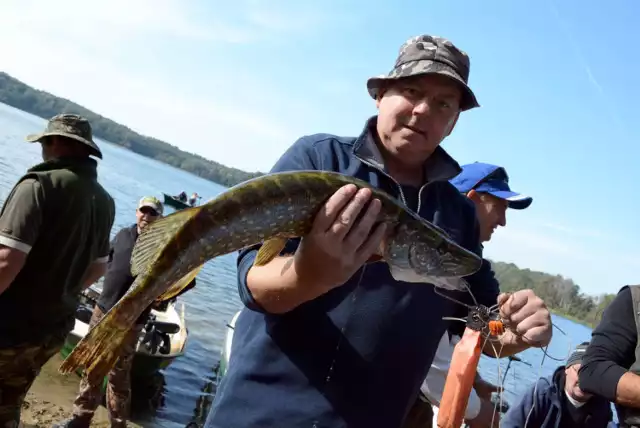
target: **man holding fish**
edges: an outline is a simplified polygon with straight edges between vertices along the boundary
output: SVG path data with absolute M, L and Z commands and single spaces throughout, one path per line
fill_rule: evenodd
M 400 427 L 425 377 L 447 324 L 441 318 L 459 313 L 456 304 L 435 293 L 433 285 L 400 281 L 384 263 L 374 263 L 388 231 L 384 223 L 376 223 L 382 205 L 369 189 L 347 184 L 330 197 L 316 217 L 310 232 L 301 239 L 290 239 L 280 256 L 263 265 L 255 265 L 258 246 L 241 251 L 238 260 L 239 291 L 245 307 L 236 321 L 231 362 L 219 387 L 206 427 L 291 426 L 326 427 Z M 394 67 L 388 75 L 368 79 L 367 88 L 380 113 L 368 120 L 360 136 L 352 139 L 328 134 L 307 135 L 294 143 L 273 167 L 272 172 L 303 170 L 329 170 L 357 178 L 396 197 L 417 214 L 446 231 L 455 242 L 481 256 L 482 251 L 475 208 L 448 180 L 460 173 L 460 167 L 439 144 L 453 131 L 461 112 L 480 106 L 468 84 L 470 58 L 446 39 L 422 34 L 403 43 Z M 475 273 L 465 278 L 478 302 L 489 307 L 499 302 L 501 315 L 511 330 L 501 338 L 504 357 L 532 346 L 546 346 L 552 337 L 550 314 L 543 302 L 530 289 L 502 296 L 488 261 Z M 460 287 L 434 277 L 434 283 L 458 290 L 448 293 L 470 304 L 473 299 Z

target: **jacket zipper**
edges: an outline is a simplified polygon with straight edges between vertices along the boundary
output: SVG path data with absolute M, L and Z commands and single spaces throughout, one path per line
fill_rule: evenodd
M 370 162 L 366 160 L 355 154 L 355 157 L 359 159 L 360 161 L 373 168 L 380 172 L 393 182 L 397 187 L 399 191 L 401 200 L 407 209 L 409 209 L 402 187 L 399 183 L 386 172 Z M 421 202 L 422 191 L 428 183 L 426 183 L 419 187 L 418 198 L 418 202 L 417 206 L 416 213 L 419 214 L 421 206 Z

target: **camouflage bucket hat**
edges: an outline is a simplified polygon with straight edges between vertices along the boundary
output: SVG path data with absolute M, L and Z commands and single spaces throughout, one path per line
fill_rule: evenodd
M 93 142 L 91 125 L 87 119 L 81 116 L 73 114 L 59 114 L 50 119 L 44 132 L 36 134 L 31 134 L 26 137 L 26 141 L 31 143 L 40 142 L 44 137 L 51 136 L 61 136 L 73 139 L 82 143 L 90 147 L 93 155 L 102 159 L 102 152 L 94 141 Z
M 388 74 L 370 78 L 367 82 L 367 88 L 371 97 L 375 99 L 381 86 L 392 80 L 408 77 L 427 74 L 438 74 L 446 76 L 456 81 L 463 91 L 462 101 L 460 107 L 462 111 L 468 110 L 479 106 L 475 96 L 468 84 L 470 69 L 470 61 L 468 55 L 459 49 L 450 41 L 441 37 L 426 35 L 420 35 L 407 40 L 401 47 L 394 68 Z

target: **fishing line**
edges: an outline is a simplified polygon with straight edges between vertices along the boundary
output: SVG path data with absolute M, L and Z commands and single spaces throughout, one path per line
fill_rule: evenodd
M 439 287 L 434 286 L 434 293 L 449 300 L 453 302 L 457 303 L 470 309 L 474 307 L 473 305 L 470 305 L 460 301 L 450 296 L 439 291 Z
M 568 338 L 568 351 L 567 356 L 563 359 L 557 359 L 552 357 L 547 353 L 549 344 L 542 348 L 543 354 L 536 381 L 533 392 L 534 398 L 537 394 L 538 381 L 541 377 L 543 367 L 545 359 L 547 358 L 558 361 L 566 361 L 569 357 L 572 351 L 572 345 L 571 340 L 572 339 Z M 527 428 L 527 426 L 533 411 L 535 408 L 535 400 L 533 405 L 528 413 L 525 423 L 524 428 Z M 565 337 L 569 337 L 565 332 L 554 323 L 552 321 L 551 325 L 561 332 Z
M 328 370 L 327 374 L 325 378 L 325 386 L 329 383 L 337 358 L 339 350 L 345 336 L 345 332 L 347 328 L 354 311 L 357 298 L 367 265 L 363 265 L 360 271 L 359 277 L 355 287 L 351 301 L 352 306 L 346 321 L 345 321 L 344 325 L 340 330 L 340 336 L 336 345 L 333 358 Z
M 543 355 L 538 371 L 537 379 L 541 378 L 542 371 L 544 364 L 546 358 L 559 362 L 566 361 L 571 353 L 572 348 L 570 337 L 568 343 L 568 350 L 566 358 L 555 358 L 548 353 L 548 348 L 549 344 L 541 348 Z M 493 345 L 494 341 L 500 341 L 499 337 L 494 340 L 488 334 L 485 338 L 485 343 L 482 348 L 482 350 L 488 341 L 493 348 L 495 355 L 498 360 L 498 375 L 500 380 L 500 369 L 499 360 L 504 344 L 501 344 L 501 350 L 499 354 Z M 433 286 L 436 294 L 470 309 L 475 306 L 467 304 L 439 291 L 437 287 Z M 475 307 L 479 306 L 476 299 L 471 290 L 467 282 L 461 278 L 462 283 L 465 287 L 476 305 Z M 499 305 L 497 303 L 488 308 L 489 313 L 499 313 Z M 454 317 L 442 317 L 445 320 L 468 322 L 466 319 Z M 524 428 L 526 428 L 535 406 L 535 403 L 528 413 Z M 552 322 L 551 325 L 559 331 L 566 337 L 568 337 L 565 331 Z M 502 407 L 503 397 L 503 391 L 501 387 L 500 394 L 500 407 Z M 536 380 L 533 393 L 535 397 L 537 393 L 538 381 Z M 492 425 L 495 415 L 496 407 L 498 403 L 494 403 L 494 413 L 492 416 Z M 528 340 L 524 334 L 519 336 Z M 512 330 L 511 330 L 514 334 L 519 335 Z
M 498 369 L 498 376 L 499 392 L 498 390 L 499 399 L 494 404 L 494 409 L 492 415 L 491 426 L 493 426 L 497 411 L 498 407 L 501 409 L 503 405 L 503 393 L 504 391 L 501 370 L 500 360 L 503 348 L 504 348 L 504 344 L 501 344 L 499 352 L 496 348 L 493 343 L 494 342 L 489 342 L 493 349 L 494 354 L 496 357 L 496 361 Z

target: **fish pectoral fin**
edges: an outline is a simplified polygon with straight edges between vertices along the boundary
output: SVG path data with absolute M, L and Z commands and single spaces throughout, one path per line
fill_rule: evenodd
M 385 250 L 386 246 L 386 239 L 382 239 L 384 240 L 381 240 L 380 244 L 376 250 L 369 258 L 365 263 L 365 264 L 374 263 L 382 261 L 384 261 Z
M 176 233 L 190 220 L 202 210 L 202 206 L 187 209 L 173 213 L 167 216 L 154 221 L 144 228 L 137 240 L 132 253 L 131 260 L 131 272 L 134 277 L 145 272 L 149 266 L 153 264 L 167 244 L 176 237 Z
M 284 248 L 288 239 L 286 238 L 275 237 L 265 241 L 258 251 L 256 258 L 254 262 L 254 266 L 263 266 L 267 264 L 280 254 Z
M 381 261 L 385 260 L 384 259 L 382 255 L 375 253 L 373 253 L 365 263 L 367 264 L 371 263 L 375 263 Z

